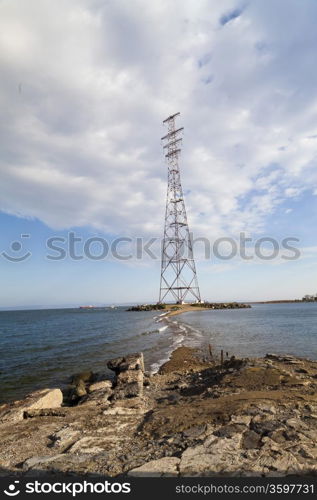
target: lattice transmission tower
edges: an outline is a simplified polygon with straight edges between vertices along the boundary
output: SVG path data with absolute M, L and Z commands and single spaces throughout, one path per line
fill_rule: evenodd
M 165 220 L 162 254 L 160 288 L 159 303 L 172 300 L 178 303 L 184 303 L 186 299 L 191 302 L 201 302 L 200 292 L 197 277 L 195 263 L 193 255 L 193 248 L 188 225 L 183 192 L 181 183 L 180 172 L 178 161 L 181 151 L 182 135 L 183 127 L 176 128 L 176 119 L 181 113 L 176 113 L 163 121 L 163 124 L 167 126 L 167 133 L 162 139 L 164 142 L 163 148 L 168 166 L 168 181 Z

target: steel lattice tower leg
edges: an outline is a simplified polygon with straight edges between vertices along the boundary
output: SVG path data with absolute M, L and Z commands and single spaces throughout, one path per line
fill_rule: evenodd
M 180 136 L 183 130 L 183 127 L 176 129 L 175 120 L 180 113 L 176 113 L 162 122 L 168 127 L 168 133 L 161 139 L 165 143 L 163 147 L 168 166 L 168 181 L 164 233 L 162 253 L 160 289 L 159 303 L 166 301 L 171 299 L 177 303 L 183 303 L 186 299 L 191 302 L 201 302 L 201 300 L 193 254 L 192 242 L 190 236 L 182 188 L 178 161 L 181 150 L 180 148 L 182 140 Z

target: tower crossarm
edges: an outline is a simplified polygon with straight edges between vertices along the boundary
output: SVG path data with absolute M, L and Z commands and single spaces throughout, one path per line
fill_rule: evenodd
M 171 131 L 160 139 L 163 140 L 173 138 L 177 135 L 177 133 L 181 132 L 184 128 L 185 127 L 181 127 L 181 128 L 174 130 Z
M 176 146 L 176 145 L 182 141 L 182 138 L 179 138 L 175 140 L 170 142 L 163 146 L 163 150 L 164 149 Z
M 171 115 L 163 121 L 163 125 L 164 124 L 170 121 L 180 115 L 180 112 L 178 112 L 176 113 L 172 115 Z
M 165 157 L 168 158 L 172 156 L 180 154 L 181 150 L 182 149 L 175 149 L 171 151 L 166 154 Z

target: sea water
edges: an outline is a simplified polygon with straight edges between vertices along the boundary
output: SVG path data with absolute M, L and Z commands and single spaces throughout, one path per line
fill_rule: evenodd
M 95 372 L 106 372 L 107 359 L 139 351 L 144 353 L 146 369 L 152 372 L 157 371 L 162 363 L 168 360 L 173 350 L 182 345 L 197 347 L 208 354 L 209 344 L 217 355 L 222 349 L 230 355 L 243 356 L 264 356 L 267 352 L 286 353 L 306 357 L 317 360 L 317 303 L 292 303 L 290 304 L 256 304 L 250 309 L 194 311 L 169 317 L 162 311 L 127 312 L 125 307 L 98 309 L 64 309 L 5 311 L 0 311 L 0 402 L 8 401 L 24 397 L 27 393 L 39 388 L 54 386 L 61 387 L 66 386 L 72 374 L 89 369 Z

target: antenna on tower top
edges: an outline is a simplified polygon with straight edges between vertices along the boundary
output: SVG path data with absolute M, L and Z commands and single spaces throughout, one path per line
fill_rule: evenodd
M 180 114 L 179 112 L 170 116 L 163 121 L 163 125 L 167 125 L 167 134 L 160 139 L 165 142 L 162 149 L 167 150 L 166 156 L 168 167 L 168 181 L 166 206 L 164 232 L 162 252 L 161 273 L 159 303 L 171 299 L 177 303 L 184 303 L 186 298 L 191 298 L 191 301 L 201 302 L 200 292 L 198 284 L 196 269 L 193 254 L 192 242 L 190 236 L 180 175 L 180 171 L 178 161 L 181 151 L 181 145 L 182 139 L 180 135 L 183 130 L 183 127 L 176 129 L 175 120 Z

